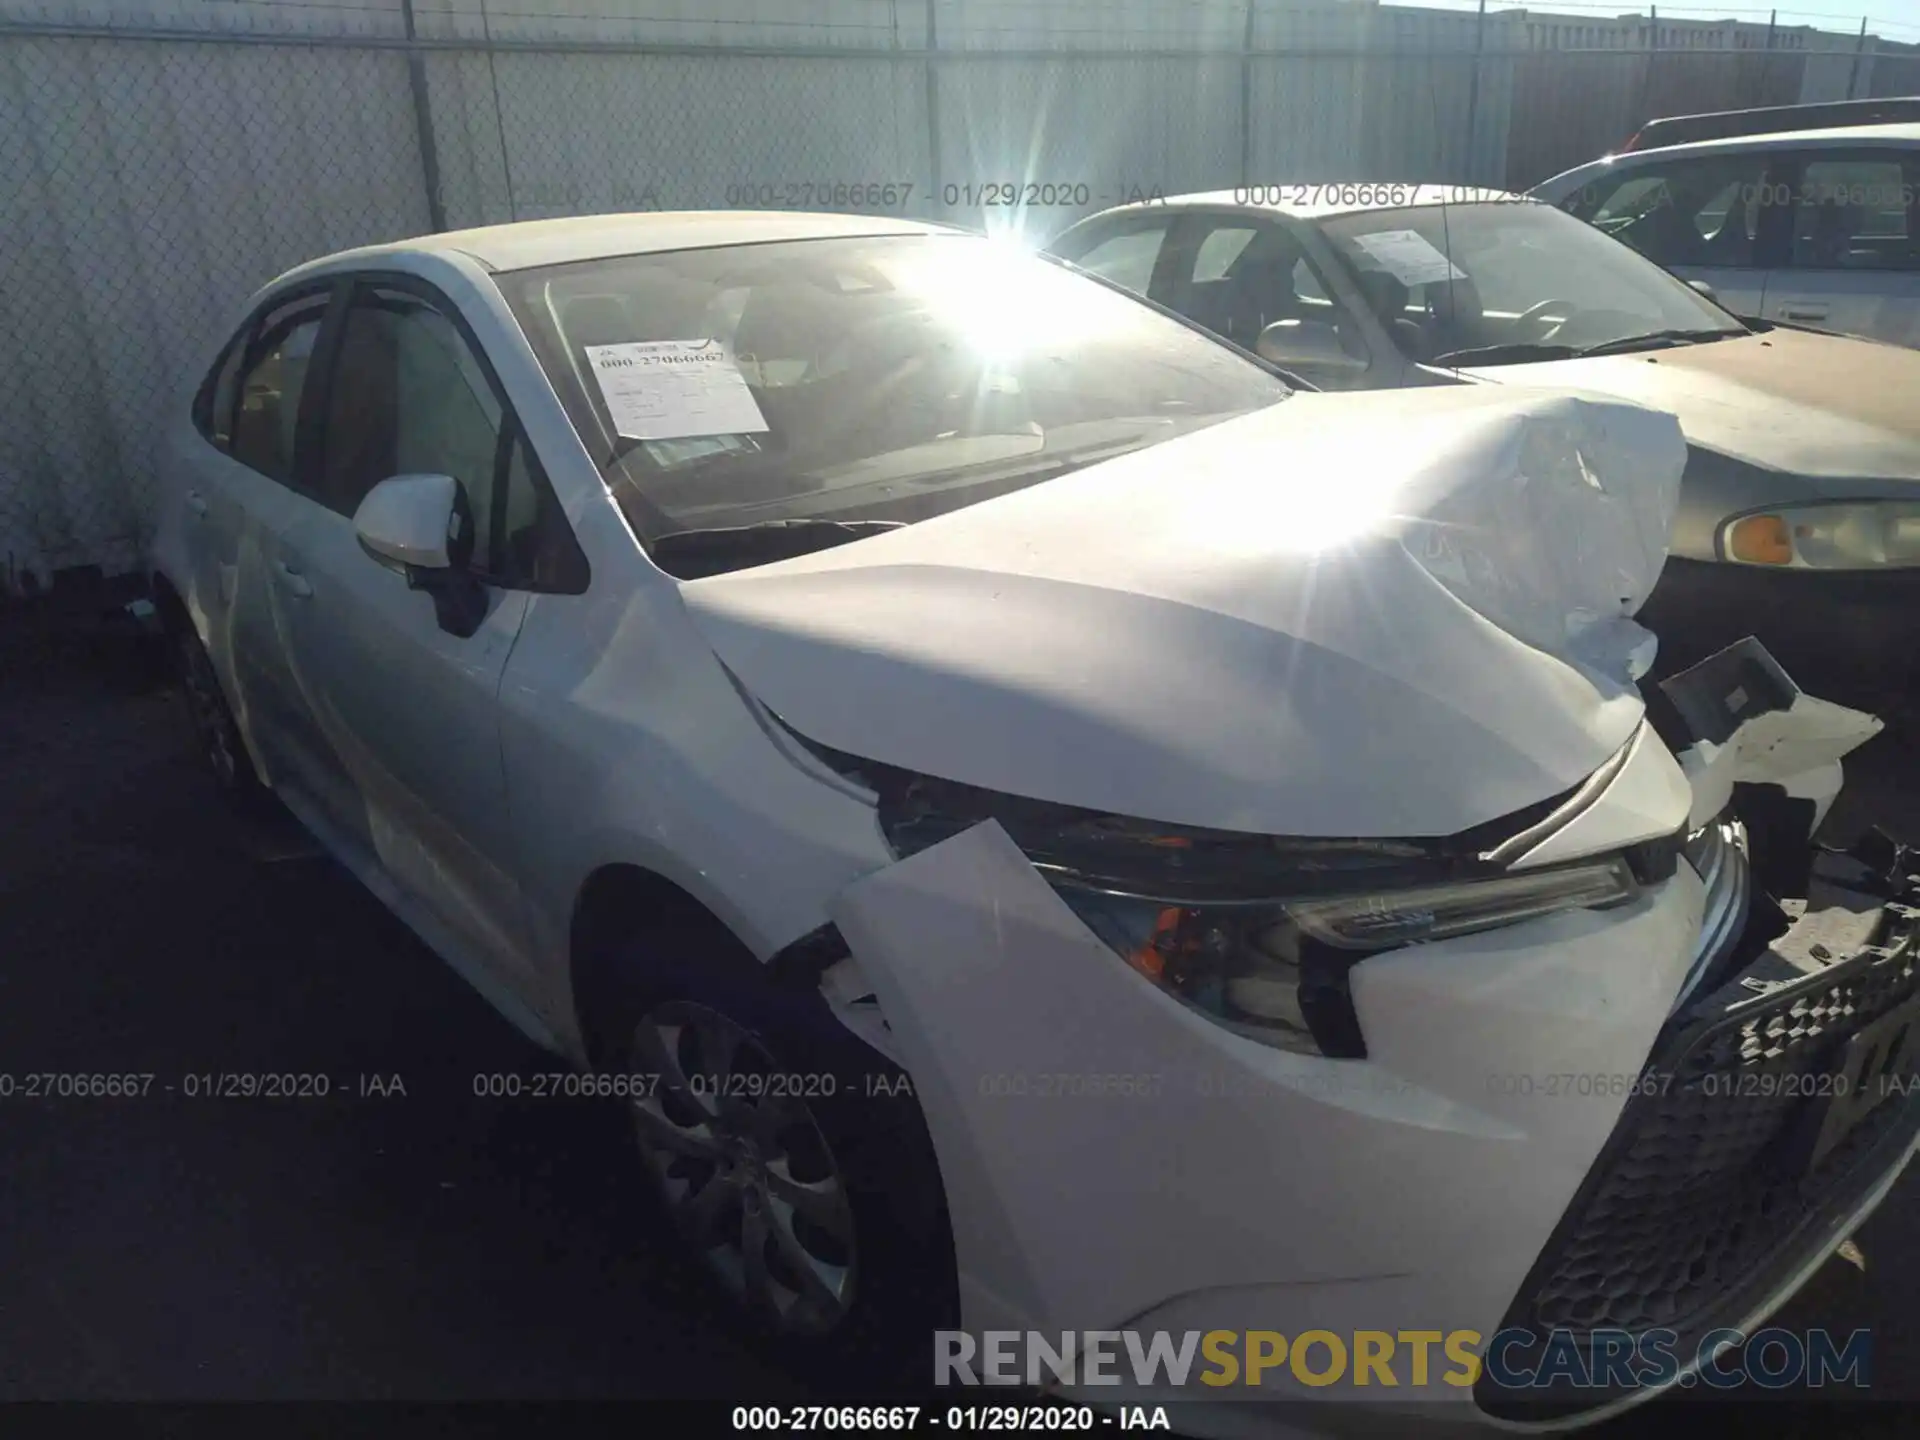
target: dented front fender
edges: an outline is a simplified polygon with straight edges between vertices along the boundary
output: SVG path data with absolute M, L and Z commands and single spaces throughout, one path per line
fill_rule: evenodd
M 1311 1315 L 1335 1293 L 1365 1297 L 1365 1327 L 1491 1331 L 1619 1114 L 1620 1093 L 1524 1093 L 1512 1076 L 1568 1070 L 1632 1074 L 1643 1060 L 1684 973 L 1699 914 L 1700 887 L 1689 871 L 1624 908 L 1584 911 L 1380 956 L 1359 965 L 1353 984 L 1371 1059 L 1335 1060 L 1277 1050 L 1235 1034 L 1147 982 L 1084 927 L 997 824 L 991 820 L 852 884 L 833 901 L 832 915 L 879 1002 L 928 1120 L 948 1194 L 966 1328 L 1059 1331 L 1119 1327 L 1184 1297 L 1184 1314 L 1242 1315 L 1251 1285 L 1278 1330 Z

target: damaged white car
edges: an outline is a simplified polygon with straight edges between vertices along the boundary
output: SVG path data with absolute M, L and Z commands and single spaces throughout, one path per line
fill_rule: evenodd
M 1297 396 L 1260 364 L 1085 276 L 934 226 L 869 218 L 737 214 L 604 217 L 444 235 L 311 263 L 256 296 L 171 436 L 153 579 L 215 774 L 243 802 L 267 789 L 515 1022 L 624 1100 L 666 1210 L 741 1305 L 778 1336 L 932 1374 L 935 1330 L 1703 1333 L 1765 1316 L 1881 1198 L 1912 1151 L 1920 1110 L 1905 1098 L 1915 991 L 1906 854 L 1890 842 L 1816 859 L 1807 839 L 1874 719 L 1804 696 L 1751 644 L 1642 694 L 1654 640 L 1630 618 L 1658 577 L 1686 450 L 1673 418 L 1621 403 L 1508 387 Z M 1653 1392 L 1651 1383 L 1554 1392 L 1442 1381 L 1309 1393 L 1285 1367 L 1210 1400 L 1184 1427 L 1235 1430 L 1278 1394 L 1573 1422 Z M 1195 1393 L 1073 1386 L 1092 1402 Z

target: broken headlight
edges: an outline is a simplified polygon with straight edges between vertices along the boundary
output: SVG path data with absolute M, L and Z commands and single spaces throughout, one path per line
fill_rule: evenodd
M 1563 796 L 1476 830 L 1434 840 L 1297 839 L 1160 824 L 1007 795 L 898 770 L 814 746 L 815 752 L 876 792 L 880 825 L 894 853 L 904 858 L 989 819 L 996 820 L 1085 924 L 1137 972 L 1174 997 L 1251 1040 L 1302 1053 L 1357 1058 L 1366 1054 L 1348 989 L 1348 971 L 1372 953 L 1627 900 L 1658 872 L 1622 856 L 1535 871 L 1511 872 L 1486 853 L 1552 812 Z
M 1380 951 L 1504 926 L 1558 912 L 1614 904 L 1632 898 L 1638 886 L 1625 858 L 1524 873 L 1295 900 L 1189 905 L 1102 891 L 1051 875 L 1057 891 L 1084 923 L 1136 971 L 1166 992 L 1247 1038 L 1301 1053 L 1353 1058 L 1366 1054 L 1347 986 L 1348 970 L 1361 959 Z
M 1360 960 L 1387 950 L 1506 926 L 1565 911 L 1618 904 L 1671 875 L 1680 853 L 1680 834 L 1640 843 L 1616 855 L 1519 873 L 1506 868 L 1507 854 L 1593 782 L 1451 837 L 1385 840 L 1281 837 L 1166 824 L 1015 796 L 919 774 L 837 751 L 795 736 L 823 762 L 874 792 L 880 827 L 894 855 L 904 858 L 989 820 L 996 821 L 1086 926 L 1147 981 L 1240 1035 L 1277 1048 L 1335 1058 L 1363 1058 L 1366 1052 L 1348 987 L 1348 973 Z

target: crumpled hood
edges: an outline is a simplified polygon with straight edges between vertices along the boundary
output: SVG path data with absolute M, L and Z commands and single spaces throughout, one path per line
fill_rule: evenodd
M 997 791 L 1180 824 L 1274 834 L 1388 837 L 1450 834 L 1574 787 L 1626 743 L 1643 711 L 1624 658 L 1646 635 L 1628 619 L 1659 578 L 1686 448 L 1672 417 L 1613 401 L 1507 387 L 1452 387 L 1386 394 L 1310 395 L 936 519 L 796 559 L 681 584 L 691 616 L 741 683 L 800 734 L 838 750 Z
M 1920 480 L 1920 351 L 1854 338 L 1780 328 L 1754 335 L 1642 353 L 1468 369 L 1461 372 L 1492 383 L 1578 386 L 1675 413 L 1690 443 L 1763 470 L 1844 482 L 1865 479 Z

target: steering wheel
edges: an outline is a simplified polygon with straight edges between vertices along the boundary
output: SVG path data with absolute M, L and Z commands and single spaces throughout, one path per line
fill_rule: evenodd
M 1550 298 L 1530 306 L 1514 319 L 1515 326 L 1537 325 L 1557 312 L 1560 318 L 1548 329 L 1543 329 L 1542 336 L 1559 329 L 1580 307 L 1570 300 L 1555 298 Z
M 1552 333 L 1553 342 L 1570 344 L 1601 343 L 1624 336 L 1643 333 L 1655 324 L 1647 315 L 1608 309 L 1589 309 L 1580 311 L 1564 320 Z

